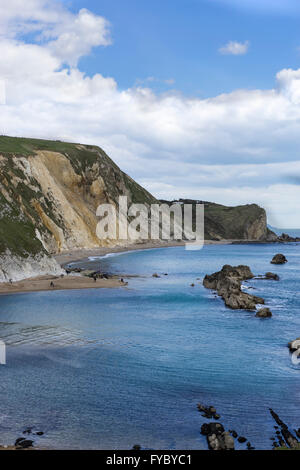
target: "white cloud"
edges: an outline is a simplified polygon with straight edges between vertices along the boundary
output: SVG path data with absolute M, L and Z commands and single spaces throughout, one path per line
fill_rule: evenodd
M 90 51 L 93 46 L 109 44 L 108 23 L 103 18 L 84 10 L 75 15 L 69 12 L 53 1 L 29 0 L 20 15 L 17 0 L 11 0 L 5 9 L 0 5 L 0 22 L 9 33 L 0 35 L 0 79 L 6 79 L 6 105 L 0 105 L 0 127 L 2 134 L 60 139 L 100 145 L 126 171 L 160 197 L 192 197 L 230 204 L 257 202 L 269 209 L 274 226 L 299 226 L 299 184 L 293 184 L 300 173 L 299 155 L 300 101 L 300 70 L 285 69 L 277 73 L 277 87 L 269 90 L 239 90 L 207 99 L 188 98 L 174 92 L 158 95 L 145 86 L 134 87 L 121 91 L 114 79 L 97 74 L 89 78 L 75 66 L 77 59 Z M 31 27 L 39 36 L 38 42 L 27 44 L 22 39 L 21 31 L 26 32 Z M 63 50 L 62 44 L 67 40 L 71 46 Z
M 248 52 L 249 46 L 250 44 L 248 40 L 243 43 L 235 41 L 229 41 L 226 45 L 222 46 L 219 50 L 220 53 L 224 55 L 244 55 Z

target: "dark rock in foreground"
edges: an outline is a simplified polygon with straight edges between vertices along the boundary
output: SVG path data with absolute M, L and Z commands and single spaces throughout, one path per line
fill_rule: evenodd
M 208 444 L 210 450 L 234 450 L 235 448 L 234 440 L 230 433 L 226 432 L 222 424 L 218 423 L 204 423 L 201 428 L 201 434 L 206 436 Z
M 288 427 L 272 409 L 270 409 L 270 413 L 272 417 L 280 428 L 281 428 L 281 436 L 279 431 L 276 432 L 280 446 L 285 447 L 286 447 L 286 445 L 292 449 L 296 449 L 299 448 L 299 443 L 295 436 L 289 431 Z
M 285 264 L 287 261 L 286 257 L 282 254 L 276 254 L 273 258 L 271 262 L 271 264 Z
M 224 265 L 222 270 L 211 275 L 206 275 L 203 282 L 205 288 L 217 290 L 218 295 L 222 297 L 227 307 L 234 309 L 256 310 L 256 304 L 264 304 L 264 299 L 242 292 L 241 287 L 241 281 L 244 280 L 252 279 L 254 276 L 249 267 L 241 265 L 236 267 L 233 267 L 229 265 Z
M 255 316 L 261 318 L 268 318 L 272 317 L 272 313 L 269 308 L 265 308 L 258 310 Z
M 33 447 L 33 442 L 32 440 L 28 440 L 24 438 L 18 438 L 15 443 L 16 448 L 19 449 L 26 449 L 28 448 Z

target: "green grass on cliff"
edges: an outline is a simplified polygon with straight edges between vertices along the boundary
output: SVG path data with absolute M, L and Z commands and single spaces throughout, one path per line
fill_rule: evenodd
M 45 150 L 63 153 L 67 152 L 73 149 L 75 144 L 71 143 L 67 143 L 59 141 L 52 141 L 48 140 L 36 139 L 13 137 L 5 136 L 1 135 L 0 138 L 0 153 L 9 153 L 19 155 L 30 155 L 34 154 L 38 150 Z

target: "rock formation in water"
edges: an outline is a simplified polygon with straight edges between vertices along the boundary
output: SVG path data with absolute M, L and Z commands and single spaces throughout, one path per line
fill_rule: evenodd
M 254 276 L 249 267 L 241 265 L 242 266 L 233 267 L 229 265 L 224 265 L 222 270 L 211 275 L 207 275 L 204 277 L 203 284 L 205 288 L 216 290 L 218 295 L 222 297 L 227 307 L 234 309 L 256 310 L 256 304 L 264 304 L 264 299 L 246 293 L 241 290 L 241 281 L 244 280 L 252 279 Z
M 276 254 L 271 261 L 271 264 L 278 264 L 278 265 L 287 263 L 287 259 L 286 258 L 283 254 Z
M 258 310 L 256 314 L 256 317 L 261 318 L 268 318 L 272 317 L 272 313 L 269 308 L 263 308 L 259 310 Z

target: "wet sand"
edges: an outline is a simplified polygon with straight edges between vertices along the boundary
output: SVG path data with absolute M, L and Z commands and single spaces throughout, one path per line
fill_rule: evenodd
M 43 291 L 71 290 L 78 289 L 116 288 L 126 286 L 126 282 L 122 283 L 119 278 L 101 279 L 97 279 L 96 282 L 91 278 L 79 275 L 75 276 L 70 275 L 62 277 L 48 276 L 41 276 L 33 278 L 29 278 L 21 281 L 13 282 L 12 284 L 8 283 L 0 283 L 0 295 L 3 294 L 19 293 Z M 50 284 L 53 283 L 54 287 Z

